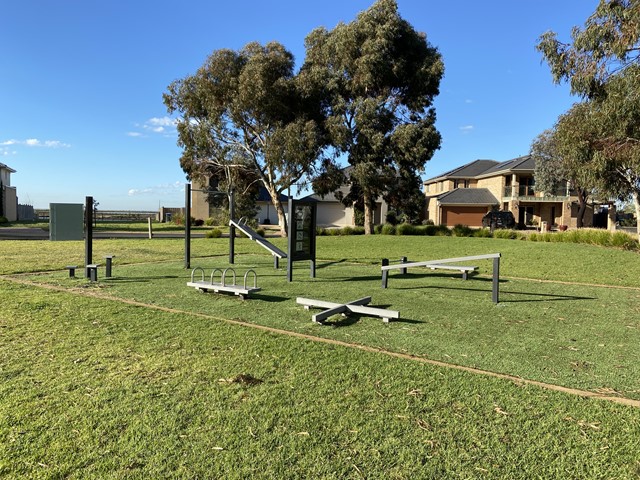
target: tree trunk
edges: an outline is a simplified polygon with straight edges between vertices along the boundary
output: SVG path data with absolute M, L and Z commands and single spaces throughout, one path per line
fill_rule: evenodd
M 283 207 L 282 202 L 278 200 L 274 204 L 278 216 L 278 220 L 280 228 L 280 233 L 282 237 L 286 237 L 288 229 L 287 228 L 287 220 L 285 215 L 285 211 Z
M 374 233 L 374 218 L 375 204 L 371 200 L 370 194 L 364 193 L 364 225 L 365 235 L 369 235 Z
M 638 191 L 633 191 L 632 196 L 636 212 L 636 228 L 638 240 L 640 243 L 640 192 Z
M 587 195 L 581 190 L 578 195 L 579 203 L 579 208 L 577 214 L 577 228 L 583 228 L 584 224 L 584 216 L 586 211 L 587 205 Z
M 273 186 L 268 184 L 265 182 L 265 186 L 271 198 L 272 203 L 276 211 L 278 218 L 278 224 L 280 228 L 280 232 L 281 236 L 286 237 L 287 235 L 287 228 L 285 212 L 283 205 L 279 198 L 279 194 Z

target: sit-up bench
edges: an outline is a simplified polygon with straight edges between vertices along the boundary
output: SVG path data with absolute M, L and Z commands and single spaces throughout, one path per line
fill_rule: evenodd
M 493 259 L 493 275 L 492 298 L 494 303 L 498 303 L 499 268 L 501 253 L 453 258 L 418 262 L 405 262 L 390 264 L 387 259 L 383 259 L 382 267 L 382 288 L 387 288 L 388 284 L 388 278 L 390 270 L 402 270 L 404 274 L 407 268 L 420 267 L 430 268 L 431 270 L 442 269 L 456 270 L 462 272 L 463 277 L 466 281 L 469 272 L 476 271 L 478 267 L 472 266 L 450 265 L 454 263 L 489 259 Z

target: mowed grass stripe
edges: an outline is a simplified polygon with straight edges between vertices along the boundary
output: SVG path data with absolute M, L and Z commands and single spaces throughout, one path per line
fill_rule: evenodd
M 318 343 L 256 330 L 250 336 L 245 326 L 197 320 L 193 313 L 175 313 L 112 301 L 2 281 L 3 301 L 0 306 L 2 377 L 0 395 L 0 474 L 10 477 L 61 478 L 454 478 L 635 478 L 640 472 L 637 432 L 640 427 L 640 410 L 624 406 L 592 401 L 498 379 L 473 375 L 364 351 Z
M 188 311 L 105 295 L 101 292 L 76 289 L 72 290 L 52 285 L 42 284 L 14 277 L 4 277 L 7 279 L 24 285 L 87 296 L 165 312 L 174 314 L 187 315 L 212 320 L 225 322 L 234 325 L 250 328 L 280 335 L 285 335 L 306 340 L 376 353 L 444 368 L 460 370 L 479 375 L 489 376 L 523 384 L 531 385 L 572 395 L 608 401 L 634 407 L 640 407 L 640 401 L 619 396 L 614 396 L 542 382 L 497 372 L 450 363 L 403 353 L 395 352 L 379 348 L 301 333 L 213 315 Z

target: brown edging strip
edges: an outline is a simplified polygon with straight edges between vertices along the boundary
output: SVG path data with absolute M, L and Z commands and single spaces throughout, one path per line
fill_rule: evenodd
M 640 401 L 622 397 L 609 396 L 594 392 L 566 387 L 495 372 L 440 361 L 386 350 L 374 347 L 352 343 L 284 330 L 276 328 L 205 314 L 180 310 L 102 294 L 94 291 L 90 292 L 85 290 L 71 289 L 53 285 L 43 284 L 10 276 L 2 276 L 2 279 L 25 285 L 38 287 L 65 293 L 74 293 L 79 295 L 117 302 L 140 307 L 148 308 L 168 313 L 186 315 L 213 320 L 221 321 L 229 324 L 256 329 L 262 331 L 322 343 L 374 353 L 383 354 L 390 357 L 422 363 L 443 368 L 447 368 L 510 381 L 522 385 L 530 385 L 549 390 L 582 397 L 607 401 L 633 407 L 640 408 Z

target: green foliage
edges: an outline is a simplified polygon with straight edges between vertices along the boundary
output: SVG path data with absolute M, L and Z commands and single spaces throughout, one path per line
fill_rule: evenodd
M 396 228 L 395 226 L 391 224 L 385 223 L 381 228 L 381 232 L 379 232 L 383 235 L 395 235 L 396 233 Z
M 489 238 L 493 237 L 491 231 L 487 228 L 479 228 L 481 229 L 477 229 L 473 232 L 472 236 L 478 238 Z
M 413 225 L 409 223 L 402 223 L 396 226 L 396 235 L 417 235 L 421 234 L 421 233 L 418 228 Z
M 392 195 L 392 191 L 406 198 L 413 198 L 414 188 L 398 191 L 393 188 L 400 180 L 406 185 L 416 186 L 417 174 L 440 146 L 441 138 L 435 127 L 434 97 L 438 94 L 439 84 L 444 68 L 440 54 L 427 40 L 425 35 L 418 32 L 399 15 L 395 0 L 379 0 L 367 10 L 359 14 L 357 19 L 347 24 L 341 23 L 330 31 L 320 27 L 306 37 L 306 58 L 300 74 L 300 79 L 314 91 L 324 90 L 326 125 L 331 143 L 337 154 L 346 154 L 350 165 L 349 177 L 351 189 L 345 200 L 351 203 L 362 201 L 365 213 L 365 229 L 368 234 L 373 232 L 373 210 L 375 200 L 384 193 Z M 317 182 L 328 187 L 333 182 Z
M 206 238 L 221 238 L 222 236 L 222 231 L 218 228 L 214 228 L 206 232 L 206 235 L 205 233 Z
M 364 226 L 365 217 L 364 216 L 364 211 L 361 209 L 354 206 L 353 212 L 354 214 L 354 222 L 356 226 Z
M 206 226 L 210 226 L 219 225 L 213 217 L 207 217 L 209 218 L 205 219 L 205 222 L 204 222 Z
M 261 228 L 257 228 L 256 231 L 257 234 L 263 237 L 265 237 L 265 229 L 260 227 Z
M 588 18 L 583 29 L 573 28 L 571 44 L 561 43 L 554 32 L 547 32 L 540 39 L 537 47 L 551 67 L 553 77 L 555 82 L 568 81 L 573 92 L 581 95 L 588 100 L 581 104 L 576 104 L 564 119 L 565 126 L 564 143 L 569 151 L 562 161 L 575 159 L 582 164 L 578 170 L 592 179 L 601 197 L 605 198 L 616 197 L 622 201 L 632 197 L 637 213 L 640 217 L 640 118 L 637 114 L 640 102 L 640 9 L 637 0 L 601 0 L 593 15 Z M 640 225 L 637 231 L 640 240 Z
M 393 210 L 389 210 L 386 215 L 385 218 L 385 222 L 392 225 L 396 225 L 399 223 L 396 212 Z
M 5 216 L 1 215 L 0 216 L 0 225 L 6 224 L 8 223 L 8 219 Z
M 595 11 L 587 20 L 583 29 L 574 27 L 571 33 L 572 42 L 568 44 L 558 40 L 555 32 L 546 32 L 540 38 L 537 47 L 550 66 L 554 81 L 558 83 L 564 80 L 569 81 L 573 93 L 589 97 L 603 96 L 608 81 L 627 67 L 639 63 L 638 49 L 640 45 L 640 11 L 637 0 L 601 0 Z
M 469 226 L 460 224 L 456 224 L 451 231 L 452 236 L 459 237 L 469 237 L 473 236 L 474 232 L 474 229 L 470 228 Z
M 171 220 L 175 225 L 179 225 L 184 226 L 185 224 L 185 218 L 183 214 L 181 213 L 176 213 L 172 215 L 172 219 Z
M 284 213 L 279 194 L 310 173 L 323 148 L 322 121 L 317 102 L 308 99 L 315 96 L 306 85 L 304 93 L 294 73 L 294 57 L 282 44 L 273 41 L 263 46 L 253 41 L 238 51 L 223 49 L 214 51 L 197 72 L 170 84 L 163 100 L 170 114 L 177 113 L 178 144 L 184 149 L 180 162 L 184 171 L 194 175 L 214 175 L 234 184 L 233 179 L 260 179 L 272 196 L 272 200 L 280 218 L 284 219 Z M 286 225 L 281 225 L 283 234 Z
M 506 229 L 496 229 L 493 233 L 493 238 L 504 239 L 518 239 L 523 237 L 523 235 L 517 231 L 516 230 Z

